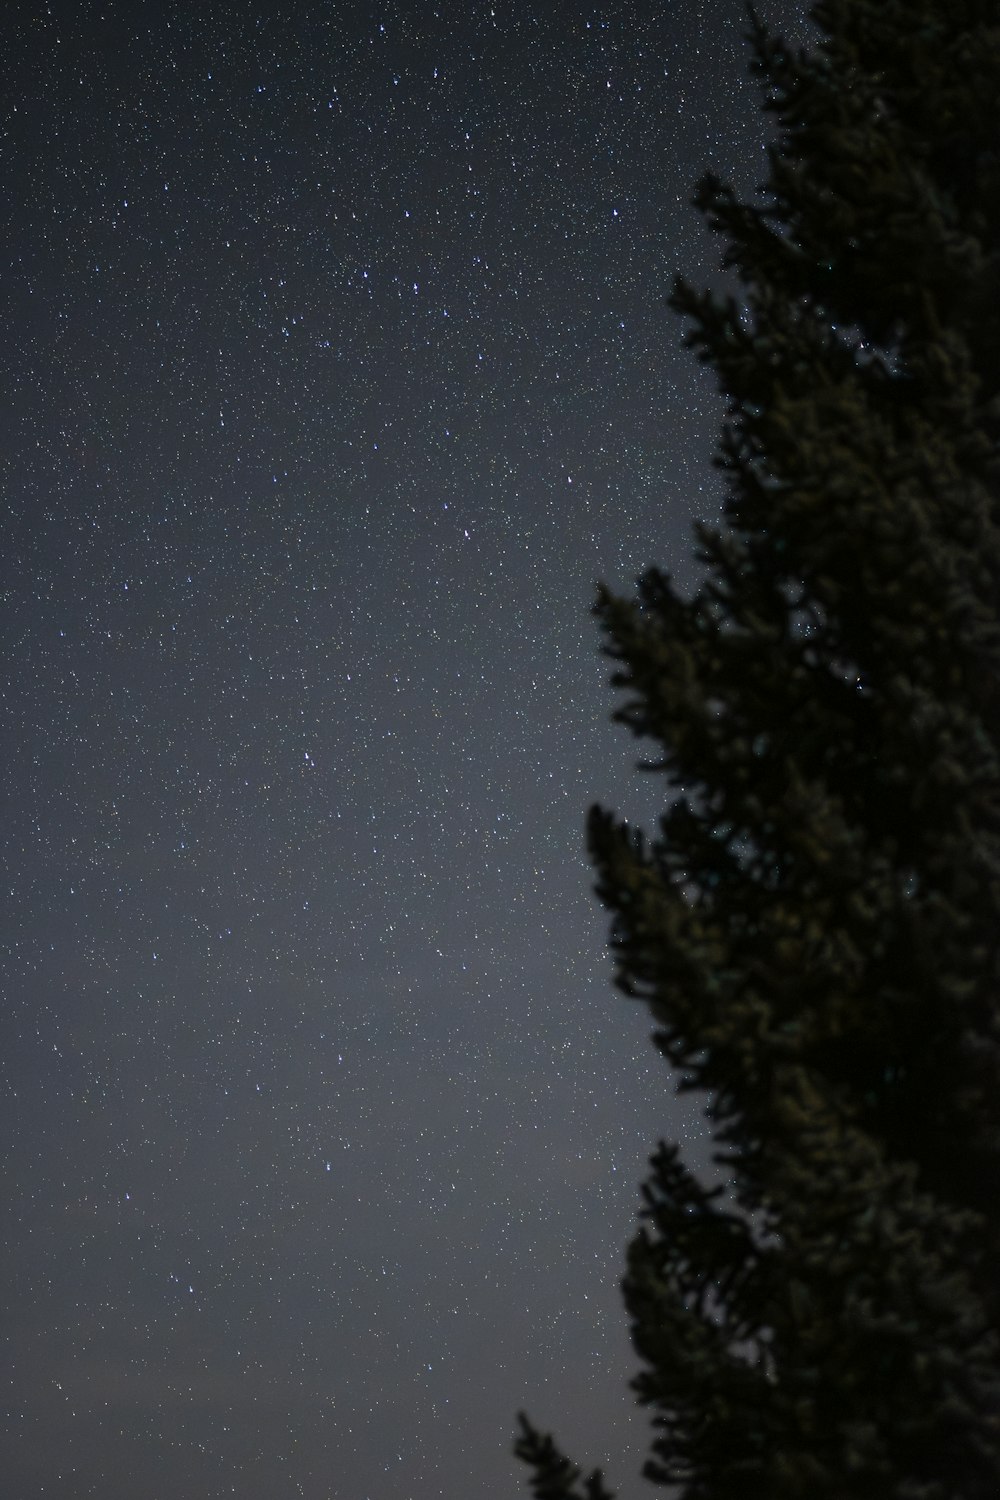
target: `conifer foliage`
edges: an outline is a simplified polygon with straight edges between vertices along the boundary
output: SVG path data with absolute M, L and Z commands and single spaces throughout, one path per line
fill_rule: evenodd
M 647 767 L 666 776 L 675 794 L 651 838 L 597 808 L 588 825 L 599 896 L 610 911 L 618 987 L 651 1008 L 657 1043 L 687 1088 L 708 1090 L 708 1116 L 733 1194 L 705 1190 L 671 1145 L 655 1153 L 622 1289 L 642 1370 L 633 1385 L 654 1424 L 647 1478 L 689 1500 L 991 1500 L 1000 1496 L 1000 64 L 1000 14 L 993 0 L 820 0 L 811 11 L 820 39 L 814 50 L 790 48 L 749 13 L 754 67 L 778 126 L 761 206 L 745 205 L 711 175 L 696 196 L 741 283 L 742 299 L 697 291 L 679 278 L 669 303 L 690 322 L 686 340 L 716 371 L 729 405 L 716 460 L 728 486 L 722 526 L 696 528 L 706 582 L 685 599 L 662 571 L 646 574 L 632 599 L 601 590 L 596 609 L 624 698 L 615 718 L 656 747 Z M 577 1470 L 524 1418 L 518 1447 L 539 1500 L 609 1499 L 598 1474 L 581 1489 Z

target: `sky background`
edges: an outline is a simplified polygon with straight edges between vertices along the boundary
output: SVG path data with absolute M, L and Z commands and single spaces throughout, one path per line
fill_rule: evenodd
M 648 1429 L 626 1387 L 634 1368 L 618 1286 L 647 1157 L 660 1136 L 686 1140 L 693 1162 L 709 1157 L 693 1100 L 678 1104 L 643 1011 L 616 995 L 583 845 L 583 817 L 595 799 L 647 820 L 665 791 L 633 771 L 640 748 L 607 721 L 614 703 L 589 610 L 598 577 L 623 589 L 654 561 L 693 584 L 691 521 L 717 516 L 722 487 L 710 464 L 722 405 L 663 302 L 675 272 L 718 285 L 718 248 L 688 201 L 707 168 L 749 192 L 764 175 L 766 126 L 748 73 L 739 0 L 665 4 L 386 3 L 41 2 L 4 8 L 3 32 L 2 649 L 2 1088 L 5 1402 L 0 1467 L 8 1500 L 499 1500 L 528 1493 L 510 1450 L 518 1407 L 635 1500 Z M 804 4 L 770 0 L 760 14 L 792 38 L 805 36 Z

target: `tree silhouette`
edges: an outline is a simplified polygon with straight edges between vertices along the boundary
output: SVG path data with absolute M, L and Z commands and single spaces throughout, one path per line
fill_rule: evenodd
M 728 406 L 716 460 L 728 485 L 723 526 L 696 528 L 706 582 L 687 600 L 655 569 L 628 600 L 601 588 L 596 609 L 624 699 L 615 719 L 656 746 L 646 765 L 678 791 L 651 838 L 595 807 L 588 827 L 600 898 L 611 912 L 617 986 L 651 1008 L 657 1045 L 679 1074 L 679 1088 L 709 1091 L 708 1117 L 732 1193 L 705 1190 L 669 1144 L 652 1156 L 642 1226 L 631 1244 L 623 1290 L 641 1370 L 633 1384 L 655 1427 L 646 1477 L 692 1500 L 990 1500 L 1000 1496 L 1000 962 L 1000 120 L 1000 14 L 984 0 L 822 0 L 811 9 L 821 39 L 814 50 L 791 49 L 749 12 L 753 65 L 778 126 L 761 207 L 746 205 L 711 174 L 695 195 L 743 288 L 742 302 L 676 283 L 669 305 L 691 322 L 685 341 L 716 369 Z M 524 1417 L 518 1446 L 538 1500 L 608 1499 L 598 1473 L 581 1490 L 578 1471 Z

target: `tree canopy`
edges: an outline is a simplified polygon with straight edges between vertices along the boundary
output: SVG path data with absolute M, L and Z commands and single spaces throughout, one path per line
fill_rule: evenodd
M 651 836 L 597 807 L 587 829 L 600 899 L 610 911 L 617 986 L 651 1010 L 657 1044 L 685 1089 L 708 1090 L 708 1116 L 732 1193 L 705 1189 L 671 1143 L 656 1149 L 622 1288 L 641 1369 L 633 1384 L 654 1425 L 646 1477 L 692 1500 L 995 1500 L 1000 1491 L 1000 962 L 1000 129 L 1000 16 L 986 0 L 820 0 L 811 11 L 820 39 L 812 50 L 791 48 L 749 11 L 753 66 L 778 127 L 760 204 L 746 204 L 712 174 L 700 181 L 695 200 L 722 239 L 741 296 L 697 290 L 679 277 L 668 302 L 688 323 L 686 343 L 715 368 L 728 407 L 715 460 L 727 483 L 723 525 L 695 527 L 705 581 L 686 599 L 659 569 L 644 575 L 633 598 L 600 589 L 596 610 L 622 699 L 615 718 L 654 746 L 644 765 L 676 792 Z M 517 1446 L 538 1500 L 608 1500 L 599 1472 L 587 1479 L 525 1417 Z

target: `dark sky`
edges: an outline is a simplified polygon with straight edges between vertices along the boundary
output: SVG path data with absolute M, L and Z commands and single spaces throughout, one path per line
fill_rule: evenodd
M 662 306 L 674 272 L 715 280 L 718 249 L 687 202 L 695 179 L 710 167 L 748 192 L 763 177 L 765 126 L 747 70 L 740 0 L 647 4 L 395 3 L 40 0 L 3 9 L 3 391 L 3 1088 L 6 1406 L 0 1464 L 5 1500 L 500 1500 L 527 1492 L 509 1449 L 519 1406 L 634 1498 L 647 1432 L 626 1388 L 633 1365 L 617 1286 L 647 1157 L 660 1134 L 708 1149 L 648 1040 L 649 1018 L 615 994 L 581 835 L 595 798 L 646 818 L 660 793 L 632 771 L 639 748 L 607 722 L 613 702 L 589 609 L 599 576 L 623 588 L 652 561 L 692 583 L 690 521 L 716 515 L 722 490 L 709 462 L 721 413 L 713 377 L 680 347 L 681 323 Z M 763 17 L 801 32 L 804 4 L 772 0 Z

